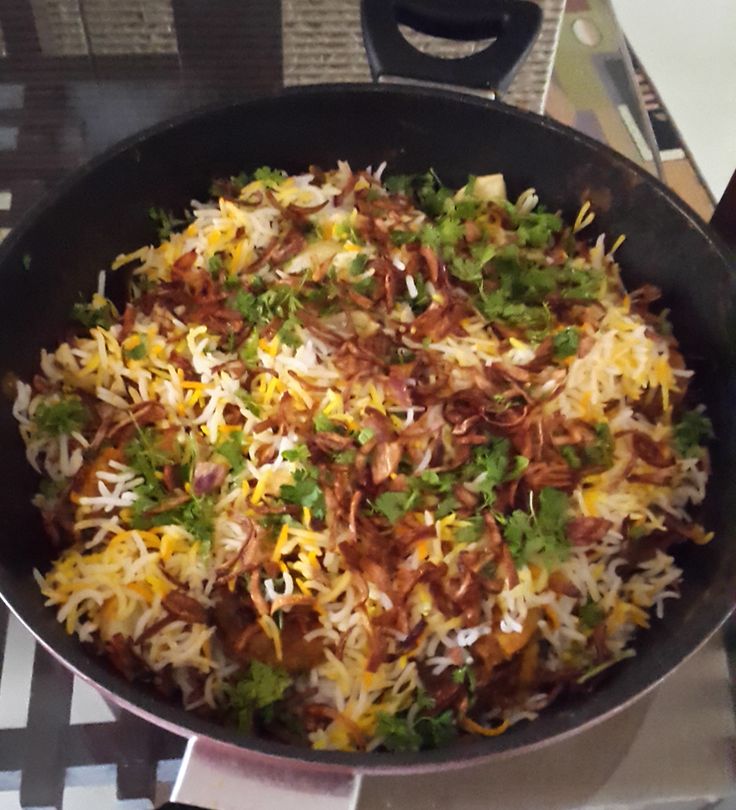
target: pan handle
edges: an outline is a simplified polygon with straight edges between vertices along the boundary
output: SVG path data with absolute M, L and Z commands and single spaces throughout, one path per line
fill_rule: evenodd
M 487 90 L 505 90 L 515 70 L 525 57 L 539 32 L 542 21 L 542 7 L 530 0 L 394 0 L 362 0 L 361 7 L 363 36 L 373 80 L 382 81 L 395 77 L 417 81 Z M 464 41 L 494 37 L 495 41 L 478 53 L 463 58 L 443 59 L 420 52 L 406 40 L 399 29 L 399 24 L 405 24 L 417 31 L 434 36 Z
M 188 807 L 192 810 L 241 810 L 245 807 L 256 807 L 260 810 L 355 810 L 360 790 L 361 775 L 355 772 L 314 770 L 303 767 L 288 767 L 265 758 L 245 757 L 243 752 L 210 739 L 196 736 L 189 739 L 170 801 L 159 810 Z

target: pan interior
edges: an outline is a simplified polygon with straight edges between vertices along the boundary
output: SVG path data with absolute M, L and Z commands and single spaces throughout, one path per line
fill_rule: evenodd
M 203 720 L 122 679 L 67 635 L 44 604 L 33 579 L 31 569 L 47 565 L 51 551 L 30 500 L 36 485 L 7 403 L 0 411 L 4 472 L 0 496 L 0 590 L 8 603 L 41 640 L 78 671 L 121 698 L 126 704 L 185 734 L 201 733 L 253 751 L 334 767 L 399 770 L 492 756 L 536 745 L 573 731 L 615 710 L 655 684 L 708 637 L 730 611 L 736 571 L 736 478 L 729 471 L 736 454 L 736 422 L 729 417 L 736 395 L 734 276 L 725 253 L 696 216 L 635 165 L 572 131 L 502 105 L 440 92 L 348 86 L 341 88 L 313 88 L 211 110 L 154 128 L 105 154 L 75 176 L 26 220 L 0 250 L 5 295 L 0 298 L 0 372 L 30 379 L 37 364 L 39 349 L 61 339 L 72 303 L 94 291 L 97 273 L 120 253 L 156 238 L 146 210 L 153 205 L 176 211 L 206 195 L 210 180 L 266 164 L 298 173 L 312 163 L 328 167 L 345 158 L 356 168 L 388 162 L 388 174 L 435 170 L 446 184 L 461 185 L 469 174 L 504 172 L 511 196 L 532 185 L 546 205 L 573 219 L 583 201 L 590 199 L 597 215 L 591 235 L 628 236 L 618 255 L 629 288 L 648 282 L 659 285 L 690 367 L 696 369 L 696 395 L 706 403 L 716 431 L 711 486 L 700 518 L 718 537 L 708 546 L 682 548 L 677 559 L 686 571 L 680 600 L 668 601 L 665 618 L 640 637 L 637 657 L 618 666 L 594 694 L 556 703 L 532 723 L 519 724 L 498 739 L 463 739 L 448 748 L 417 754 L 349 754 L 303 750 L 244 736 Z

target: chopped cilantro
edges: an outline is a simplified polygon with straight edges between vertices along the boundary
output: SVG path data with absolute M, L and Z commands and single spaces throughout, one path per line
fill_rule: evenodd
M 452 673 L 452 679 L 455 684 L 465 685 L 470 693 L 474 692 L 476 688 L 476 678 L 472 667 L 466 665 L 455 669 Z
M 128 443 L 124 449 L 125 459 L 129 467 L 135 471 L 137 475 L 143 477 L 146 484 L 152 488 L 159 488 L 161 484 L 156 474 L 158 469 L 174 462 L 173 456 L 159 447 L 155 431 L 151 428 L 142 428 Z
M 309 508 L 316 519 L 320 520 L 325 518 L 325 503 L 324 494 L 320 486 L 316 469 L 309 466 L 298 469 L 294 472 L 292 484 L 283 484 L 280 488 L 279 497 L 285 502 Z
M 454 538 L 457 543 L 472 543 L 477 541 L 482 537 L 485 530 L 485 522 L 483 516 L 480 515 L 467 518 L 462 522 L 466 525 L 462 525 L 455 531 Z
M 692 410 L 684 412 L 680 420 L 674 427 L 674 446 L 678 454 L 683 457 L 698 456 L 702 445 L 714 436 L 711 420 L 701 412 Z
M 571 469 L 576 470 L 582 466 L 581 460 L 575 448 L 571 445 L 565 445 L 560 448 L 560 454 Z
M 454 214 L 461 220 L 471 220 L 477 218 L 481 206 L 479 202 L 471 199 L 463 199 L 454 203 Z
M 569 542 L 565 532 L 569 507 L 569 500 L 565 492 L 545 486 L 538 495 L 538 505 L 535 513 L 528 513 L 517 509 L 504 522 L 504 537 L 516 562 L 522 564 L 532 557 L 538 556 L 549 563 L 564 559 L 569 549 Z
M 149 510 L 165 502 L 166 494 L 161 490 L 156 493 L 158 500 L 145 493 L 151 491 L 145 483 L 136 489 L 138 496 L 132 507 L 131 527 L 135 529 L 149 529 L 154 526 L 174 525 L 183 528 L 200 544 L 200 553 L 205 556 L 209 554 L 214 530 L 215 502 L 211 496 L 193 497 L 184 504 L 165 511 L 148 514 Z
M 489 294 L 481 293 L 472 300 L 477 310 L 490 322 L 501 320 L 512 326 L 522 328 L 526 330 L 543 333 L 549 328 L 552 318 L 551 314 L 547 306 L 532 306 L 521 303 L 508 302 L 500 291 L 495 291 Z
M 161 208 L 152 207 L 148 209 L 148 215 L 157 228 L 158 235 L 160 240 L 164 240 L 169 239 L 173 231 L 179 226 L 185 224 L 185 220 L 176 218 L 171 211 L 168 212 Z
M 395 230 L 390 233 L 390 239 L 394 245 L 399 246 L 418 240 L 418 235 L 411 231 L 405 231 Z
M 254 400 L 253 395 L 249 392 L 242 388 L 239 388 L 236 392 L 236 396 L 241 400 L 246 409 L 250 411 L 255 417 L 260 417 L 261 413 L 261 408 Z
M 576 354 L 579 346 L 579 331 L 573 327 L 567 327 L 555 335 L 553 339 L 553 359 L 560 360 Z
M 387 190 L 391 194 L 402 194 L 408 197 L 412 192 L 412 184 L 414 177 L 413 175 L 393 175 L 385 179 L 384 184 Z
M 397 492 L 391 491 L 381 493 L 373 504 L 374 510 L 382 514 L 391 524 L 395 523 L 415 505 L 419 499 L 419 493 L 415 488 L 410 490 Z
M 222 456 L 229 464 L 234 474 L 236 475 L 243 470 L 245 462 L 242 443 L 243 441 L 243 432 L 239 430 L 231 433 L 226 440 L 222 442 L 215 447 L 215 452 Z
M 356 437 L 358 443 L 362 446 L 366 444 L 373 439 L 375 433 L 373 429 L 369 427 L 361 428 Z
M 357 454 L 357 452 L 353 449 L 349 449 L 340 451 L 334 454 L 334 461 L 336 464 L 348 466 L 354 464 Z
M 418 314 L 426 309 L 431 302 L 431 299 L 424 276 L 416 273 L 413 277 L 417 291 L 417 296 L 409 299 L 410 306 L 414 314 Z
M 241 289 L 234 295 L 229 298 L 229 305 L 241 314 L 243 318 L 253 325 L 264 325 L 269 323 L 275 318 L 287 319 L 295 315 L 300 306 L 296 293 L 292 288 L 286 285 L 274 285 L 274 286 L 258 294 Z
M 352 286 L 353 290 L 360 295 L 369 298 L 371 298 L 375 289 L 375 280 L 372 276 L 368 276 L 357 281 Z
M 456 219 L 452 217 L 444 217 L 439 220 L 438 226 L 440 242 L 444 245 L 455 245 L 462 237 L 464 232 L 463 225 Z
M 396 175 L 388 178 L 383 182 L 390 194 L 402 194 L 410 197 L 421 210 L 433 217 L 437 217 L 444 211 L 446 203 L 451 200 L 452 192 L 449 188 L 443 186 L 433 169 L 425 173 L 413 175 Z
M 362 243 L 360 236 L 352 225 L 348 216 L 343 221 L 333 224 L 333 238 L 340 241 L 349 241 L 356 245 L 358 245 Z
M 383 745 L 390 751 L 418 751 L 422 744 L 422 739 L 420 734 L 409 721 L 406 716 L 392 715 L 385 712 L 378 712 L 376 734 L 383 738 Z
M 447 516 L 458 509 L 460 505 L 458 500 L 454 495 L 450 494 L 441 499 L 438 503 L 435 511 L 435 515 L 437 519 Z
M 142 360 L 146 355 L 148 350 L 146 337 L 143 335 L 139 335 L 139 340 L 137 344 L 131 348 L 123 350 L 124 358 L 132 360 Z
M 559 282 L 561 289 L 560 295 L 566 299 L 580 301 L 594 301 L 600 298 L 605 277 L 602 272 L 592 269 L 582 269 L 566 267 L 558 271 Z
M 135 529 L 148 529 L 154 526 L 177 525 L 189 532 L 195 540 L 199 541 L 201 554 L 209 553 L 214 529 L 215 501 L 210 496 L 193 497 L 185 503 L 163 511 L 149 514 L 150 510 L 163 504 L 171 497 L 160 479 L 160 469 L 183 458 L 181 449 L 167 451 L 160 446 L 159 437 L 152 428 L 141 429 L 124 449 L 126 463 L 144 480 L 135 490 L 137 496 L 132 507 L 131 527 Z M 190 472 L 196 454 L 196 445 L 192 443 L 184 452 L 189 454 L 188 466 Z
M 252 660 L 247 675 L 228 689 L 228 697 L 240 730 L 247 732 L 253 731 L 254 722 L 258 719 L 268 721 L 274 705 L 281 700 L 292 683 L 292 677 L 281 667 L 273 667 L 256 660 Z
M 277 333 L 280 340 L 283 344 L 292 348 L 296 348 L 300 346 L 302 342 L 297 332 L 300 322 L 296 317 L 290 316 L 282 324 Z
M 72 310 L 71 317 L 82 325 L 88 329 L 98 326 L 108 330 L 116 320 L 116 312 L 114 306 L 111 301 L 105 299 L 104 304 L 97 306 L 93 303 L 77 303 L 73 305 Z
M 478 447 L 474 450 L 472 460 L 463 469 L 463 476 L 466 480 L 474 479 L 475 489 L 483 498 L 485 507 L 491 507 L 495 500 L 495 487 L 508 479 L 510 442 L 506 439 L 492 439 L 489 445 Z M 514 470 L 519 463 L 515 462 Z M 515 473 L 514 478 L 519 474 Z
M 389 751 L 417 751 L 421 749 L 437 748 L 448 742 L 456 733 L 455 717 L 450 709 L 438 715 L 434 716 L 422 714 L 410 722 L 407 715 L 391 715 L 385 712 L 378 712 L 377 717 L 377 734 L 383 738 L 383 744 Z
M 274 188 L 280 184 L 286 178 L 286 174 L 281 170 L 271 168 L 267 166 L 262 166 L 253 172 L 253 178 L 254 180 L 263 182 L 267 188 Z
M 62 398 L 55 402 L 44 401 L 39 404 L 34 413 L 33 417 L 37 430 L 44 435 L 52 437 L 66 435 L 82 429 L 89 419 L 89 412 L 78 396 L 70 396 Z
M 221 254 L 217 253 L 208 259 L 207 268 L 210 274 L 216 275 L 224 267 L 223 262 Z
M 258 353 L 259 335 L 258 331 L 254 329 L 242 345 L 239 352 L 239 356 L 246 366 L 251 368 L 258 365 Z
M 374 289 L 375 281 L 372 275 L 357 279 L 352 285 L 353 289 L 359 294 L 365 296 L 371 296 Z M 364 254 L 357 254 L 351 263 L 348 269 L 350 276 L 354 277 L 362 275 L 365 271 L 369 258 Z
M 482 281 L 483 277 L 481 266 L 477 261 L 468 258 L 454 257 L 449 264 L 449 269 L 452 275 L 462 281 L 477 283 Z
M 589 598 L 579 609 L 579 620 L 581 625 L 585 628 L 592 629 L 603 621 L 605 617 L 605 612 L 599 604 Z
M 237 197 L 248 182 L 248 176 L 244 171 L 238 175 L 229 177 L 228 179 L 217 179 L 212 182 L 209 191 L 211 197 L 219 198 L 220 197 Z
M 314 427 L 317 432 L 323 432 L 332 433 L 339 432 L 341 426 L 332 420 L 322 412 L 319 412 L 314 418 Z
M 309 449 L 306 445 L 298 445 L 291 449 L 283 451 L 282 455 L 285 460 L 295 462 L 303 463 L 308 461 L 310 456 Z
M 368 261 L 368 256 L 359 252 L 352 260 L 348 269 L 350 275 L 353 276 L 361 275 L 365 271 Z
M 605 423 L 598 423 L 594 425 L 595 439 L 592 443 L 585 446 L 582 450 L 582 460 L 586 466 L 598 467 L 609 469 L 613 464 L 614 441 L 609 426 Z
M 562 229 L 562 220 L 556 215 L 539 211 L 526 214 L 520 221 L 517 232 L 519 245 L 542 248 L 547 246 L 552 235 Z

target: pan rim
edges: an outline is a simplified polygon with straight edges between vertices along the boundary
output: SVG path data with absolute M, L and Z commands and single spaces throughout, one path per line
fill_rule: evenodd
M 504 738 L 472 741 L 468 744 L 409 754 L 365 754 L 304 749 L 242 735 L 173 706 L 120 679 L 111 690 L 95 677 L 107 674 L 101 663 L 85 655 L 80 646 L 79 657 L 72 661 L 61 656 L 48 633 L 34 626 L 34 621 L 25 618 L 11 595 L 17 591 L 4 566 L 0 568 L 0 594 L 10 609 L 43 646 L 73 672 L 131 712 L 184 737 L 201 735 L 238 750 L 245 756 L 274 758 L 313 768 L 379 774 L 430 771 L 441 765 L 447 769 L 518 755 L 569 737 L 616 714 L 648 693 L 707 642 L 729 616 L 734 606 L 713 616 L 700 627 L 700 640 L 693 648 L 684 652 L 676 664 L 614 706 L 599 712 L 581 707 L 582 721 L 562 723 L 561 729 L 541 739 L 523 740 L 510 746 L 498 742 Z M 256 104 L 280 103 L 294 97 L 359 94 L 445 101 L 493 111 L 554 132 L 595 153 L 603 154 L 607 161 L 635 174 L 694 227 L 727 267 L 733 269 L 733 258 L 727 246 L 690 206 L 640 166 L 609 147 L 568 127 L 536 114 L 510 107 L 502 103 L 452 91 L 403 85 L 380 86 L 361 84 L 311 85 L 264 94 L 244 95 L 242 99 L 204 106 L 155 124 L 114 144 L 71 173 L 29 210 L 0 247 L 0 268 L 43 215 L 63 201 L 66 195 L 91 174 L 120 155 L 134 151 L 137 146 L 201 118 L 224 114 L 229 110 Z

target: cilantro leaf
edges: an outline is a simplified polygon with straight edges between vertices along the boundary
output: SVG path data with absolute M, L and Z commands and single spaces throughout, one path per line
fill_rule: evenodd
M 286 172 L 266 166 L 262 166 L 253 172 L 253 179 L 257 181 L 262 181 L 267 188 L 274 188 L 286 179 Z
M 305 445 L 298 445 L 291 449 L 283 451 L 282 455 L 285 460 L 295 462 L 303 463 L 309 460 L 310 455 L 309 448 Z
M 582 466 L 582 462 L 575 448 L 571 445 L 565 445 L 560 448 L 560 454 L 571 469 L 576 470 Z
M 422 747 L 428 749 L 441 747 L 449 742 L 457 733 L 455 719 L 452 711 L 448 709 L 444 712 L 435 716 L 424 715 L 420 716 L 415 720 L 414 727 L 419 734 L 422 740 Z
M 460 503 L 454 495 L 450 494 L 441 499 L 438 503 L 435 512 L 436 519 L 439 519 L 448 515 L 455 511 L 460 507 Z
M 254 329 L 242 345 L 239 352 L 240 359 L 244 362 L 247 367 L 251 368 L 258 365 L 258 346 L 260 338 L 258 331 Z
M 301 305 L 294 290 L 289 286 L 281 284 L 272 287 L 259 294 L 242 289 L 228 299 L 229 305 L 241 314 L 251 325 L 258 326 L 268 324 L 275 318 L 287 319 L 295 315 Z
M 383 746 L 390 751 L 418 751 L 422 743 L 422 738 L 409 721 L 406 716 L 392 715 L 385 712 L 377 712 L 376 734 L 383 738 Z
M 72 310 L 71 317 L 89 330 L 90 329 L 98 326 L 108 330 L 116 320 L 116 314 L 114 306 L 109 300 L 105 299 L 104 304 L 97 306 L 93 303 L 77 303 L 73 305 Z
M 354 464 L 357 454 L 356 449 L 348 449 L 335 453 L 333 457 L 336 464 L 348 466 Z
M 323 432 L 334 433 L 340 431 L 340 425 L 332 420 L 325 414 L 323 412 L 319 412 L 314 418 L 314 427 L 316 432 Z
M 509 464 L 510 442 L 506 439 L 492 439 L 489 445 L 478 447 L 474 450 L 472 460 L 463 469 L 463 477 L 476 479 L 475 486 L 478 493 L 482 495 L 485 507 L 491 507 L 495 500 L 495 488 L 507 479 Z
M 230 197 L 237 198 L 242 190 L 248 182 L 248 175 L 242 171 L 239 175 L 216 179 L 212 183 L 209 190 L 210 196 L 215 198 L 224 197 Z
M 124 357 L 127 359 L 136 360 L 142 360 L 146 355 L 148 350 L 146 337 L 143 335 L 138 335 L 139 339 L 137 344 L 131 348 L 123 350 Z
M 594 425 L 595 439 L 592 443 L 585 446 L 582 450 L 582 460 L 586 466 L 598 467 L 609 469 L 613 464 L 614 441 L 609 426 L 605 423 L 598 423 Z
M 168 212 L 161 208 L 152 207 L 148 209 L 148 215 L 151 220 L 156 226 L 159 239 L 163 241 L 169 239 L 176 228 L 181 225 L 185 224 L 185 220 L 181 219 L 175 217 L 172 212 Z
M 473 259 L 457 257 L 452 258 L 449 264 L 449 269 L 452 275 L 462 281 L 477 283 L 483 281 L 483 276 L 480 264 Z
M 324 494 L 320 486 L 316 469 L 310 466 L 298 469 L 294 472 L 292 484 L 282 484 L 280 488 L 279 497 L 287 503 L 309 508 L 316 519 L 325 519 L 325 503 Z
M 465 685 L 470 693 L 474 692 L 476 688 L 476 678 L 475 673 L 471 666 L 466 665 L 466 666 L 456 668 L 452 674 L 452 679 L 455 684 Z
M 478 515 L 467 518 L 462 522 L 466 524 L 462 526 L 454 533 L 454 538 L 456 542 L 465 544 L 478 541 L 482 536 L 485 530 L 485 522 L 482 516 Z
M 383 515 L 391 524 L 395 523 L 415 505 L 419 499 L 419 492 L 415 489 L 399 492 L 389 491 L 381 493 L 376 499 L 373 505 L 374 510 Z
M 147 515 L 148 510 L 164 501 L 166 494 L 158 500 L 153 499 L 144 490 L 133 504 L 131 526 L 135 529 L 149 529 L 155 526 L 175 525 L 185 529 L 200 545 L 200 553 L 205 556 L 209 554 L 214 531 L 215 507 L 215 501 L 211 496 L 193 497 L 184 504 L 168 510 Z
M 362 446 L 366 444 L 374 438 L 375 432 L 372 428 L 368 427 L 363 427 L 358 433 L 356 437 L 358 443 Z
M 245 464 L 245 459 L 242 446 L 243 438 L 243 432 L 238 430 L 231 433 L 226 440 L 216 446 L 215 451 L 225 459 L 229 464 L 233 473 L 236 475 L 241 472 Z
M 261 408 L 255 401 L 253 395 L 248 391 L 240 387 L 236 392 L 236 396 L 241 400 L 246 409 L 255 416 L 258 417 L 261 415 Z
M 300 346 L 302 342 L 297 332 L 300 323 L 298 319 L 293 316 L 291 316 L 286 319 L 278 330 L 277 335 L 283 344 L 292 348 L 296 348 Z
M 576 354 L 578 349 L 580 336 L 578 330 L 573 327 L 567 327 L 555 335 L 553 339 L 553 359 L 560 360 Z
M 567 555 L 569 548 L 569 542 L 565 532 L 569 507 L 569 500 L 565 492 L 545 486 L 538 495 L 538 505 L 535 515 L 517 509 L 504 521 L 503 534 L 516 564 L 522 564 L 532 557 L 537 556 L 549 563 L 564 559 Z
M 421 749 L 437 748 L 448 742 L 456 733 L 455 717 L 450 709 L 436 716 L 422 714 L 418 716 L 411 722 L 406 714 L 398 715 L 391 715 L 385 712 L 378 712 L 377 717 L 377 734 L 384 738 L 383 746 L 391 751 L 417 751 Z
M 714 437 L 711 420 L 699 411 L 692 410 L 684 412 L 680 420 L 674 427 L 674 447 L 678 454 L 683 457 L 697 456 L 703 444 Z
M 527 214 L 522 219 L 517 230 L 517 234 L 520 245 L 542 248 L 547 246 L 552 235 L 562 229 L 562 220 L 556 215 L 538 211 Z
M 438 217 L 445 209 L 446 203 L 451 200 L 452 191 L 441 183 L 435 172 L 431 169 L 425 173 L 413 175 L 395 175 L 386 179 L 384 185 L 390 194 L 402 194 L 412 198 L 417 207 L 432 217 Z
M 37 407 L 33 415 L 33 419 L 37 429 L 41 434 L 51 437 L 71 434 L 82 429 L 89 419 L 89 412 L 78 396 L 71 396 L 62 398 L 55 402 L 43 401 Z
M 209 274 L 216 275 L 224 266 L 221 254 L 220 253 L 216 253 L 208 259 L 207 263 L 207 267 Z
M 605 617 L 605 612 L 599 604 L 589 598 L 579 609 L 579 621 L 582 626 L 587 629 L 592 629 L 602 622 Z
M 253 731 L 254 722 L 258 719 L 268 719 L 268 715 L 274 704 L 281 700 L 292 683 L 292 677 L 281 667 L 273 667 L 253 659 L 246 675 L 228 689 L 230 708 L 234 713 L 240 730 L 247 732 Z
M 411 231 L 405 231 L 395 230 L 390 233 L 391 242 L 395 245 L 400 246 L 412 242 L 417 241 L 418 235 Z

